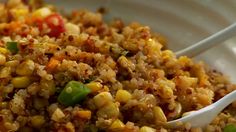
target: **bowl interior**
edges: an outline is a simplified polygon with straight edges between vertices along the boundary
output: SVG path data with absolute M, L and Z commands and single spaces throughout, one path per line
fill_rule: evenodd
M 236 21 L 236 0 L 226 0 L 222 1 L 218 0 L 153 0 L 146 1 L 140 0 L 95 0 L 58 0 L 54 1 L 50 0 L 45 0 L 49 3 L 56 5 L 64 10 L 69 11 L 73 9 L 79 9 L 84 8 L 95 11 L 98 7 L 105 7 L 109 9 L 109 13 L 104 18 L 109 21 L 113 18 L 121 18 L 127 23 L 134 21 L 136 21 L 148 26 L 150 26 L 153 31 L 163 34 L 167 39 L 169 44 L 169 48 L 176 51 L 195 43 L 208 36 L 218 31 Z M 231 81 L 236 82 L 236 69 L 235 71 L 236 63 L 236 37 L 235 37 L 209 50 L 194 58 L 195 59 L 204 61 L 214 68 L 222 72 L 226 75 L 229 76 Z
M 56 1 L 47 1 L 57 5 L 67 10 L 85 8 L 92 10 L 95 10 L 101 6 L 109 8 L 109 14 L 105 15 L 105 19 L 109 20 L 115 17 L 121 18 L 127 23 L 134 21 L 150 26 L 153 31 L 163 34 L 168 40 L 170 49 L 176 51 L 195 43 L 208 36 L 220 30 L 236 21 L 236 0 L 226 0 L 222 1 L 218 0 L 191 0 L 193 1 L 185 0 L 149 0 L 148 2 L 141 0 L 99 0 L 95 1 L 91 0 L 72 0 L 68 1 L 58 0 Z M 204 61 L 214 68 L 222 72 L 229 77 L 232 82 L 236 82 L 236 72 L 235 68 L 236 64 L 236 37 L 224 42 L 220 45 L 215 47 L 196 57 L 193 59 Z

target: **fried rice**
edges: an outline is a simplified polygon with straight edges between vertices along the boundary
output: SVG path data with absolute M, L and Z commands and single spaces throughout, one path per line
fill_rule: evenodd
M 151 32 L 150 28 L 135 22 L 125 25 L 119 18 L 107 23 L 102 19 L 103 11 L 92 12 L 85 10 L 77 10 L 66 15 L 60 14 L 54 6 L 37 1 L 10 0 L 0 4 L 0 123 L 0 132 L 14 131 L 25 132 L 32 132 L 36 131 L 45 132 L 51 131 L 66 132 L 100 132 L 104 131 L 113 132 L 167 132 L 171 131 L 208 132 L 221 132 L 229 125 L 236 125 L 236 102 L 231 104 L 223 111 L 205 128 L 192 128 L 190 123 L 184 124 L 179 128 L 166 128 L 165 122 L 179 118 L 188 112 L 197 110 L 209 105 L 236 89 L 236 85 L 230 83 L 225 75 L 210 68 L 202 62 L 197 62 L 185 56 L 177 58 L 173 52 L 166 47 L 166 41 L 164 37 L 156 33 Z

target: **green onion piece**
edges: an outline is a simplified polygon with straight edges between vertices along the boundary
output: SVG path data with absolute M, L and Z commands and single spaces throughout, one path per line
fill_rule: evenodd
M 78 103 L 79 103 L 86 98 L 86 97 L 91 91 L 90 89 L 83 84 L 79 82 L 75 81 L 72 81 L 68 82 L 64 89 L 61 92 L 58 97 L 58 101 L 62 104 L 66 106 L 72 106 Z
M 19 51 L 18 47 L 18 43 L 16 42 L 7 42 L 7 46 L 6 44 L 8 50 L 9 50 L 13 53 L 17 53 Z
M 236 126 L 232 124 L 229 124 L 225 126 L 223 130 L 223 132 L 236 132 Z

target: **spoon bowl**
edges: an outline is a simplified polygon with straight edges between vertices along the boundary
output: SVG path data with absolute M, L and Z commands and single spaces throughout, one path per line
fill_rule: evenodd
M 168 127 L 174 128 L 178 127 L 184 123 L 190 123 L 192 127 L 199 127 L 203 128 L 207 125 L 211 123 L 214 118 L 226 107 L 234 101 L 236 100 L 236 90 L 234 90 L 234 91 L 228 94 L 216 102 L 208 106 L 196 111 L 191 112 L 190 114 L 178 119 L 171 121 L 170 120 L 167 124 Z

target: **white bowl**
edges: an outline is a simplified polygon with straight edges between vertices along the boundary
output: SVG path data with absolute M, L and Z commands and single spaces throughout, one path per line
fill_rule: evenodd
M 109 14 L 104 19 L 109 20 L 115 17 L 122 18 L 125 22 L 129 22 L 136 21 L 146 25 L 150 26 L 153 31 L 158 32 L 164 35 L 169 41 L 169 46 L 172 50 L 176 51 L 181 49 L 189 45 L 193 44 L 210 35 L 218 31 L 236 21 L 236 0 L 145 0 L 147 1 L 141 0 L 46 0 L 47 2 L 58 6 L 68 11 L 75 9 L 79 9 L 84 8 L 89 9 L 94 11 L 101 6 L 109 8 Z M 219 71 L 223 72 L 225 75 L 229 76 L 232 82 L 236 82 L 236 69 L 235 71 L 236 63 L 236 38 L 233 38 L 209 50 L 195 58 L 197 60 L 203 60 L 211 66 Z
M 49 3 L 52 3 L 67 10 L 76 9 L 86 8 L 91 10 L 95 10 L 101 6 L 109 8 L 109 14 L 105 18 L 108 20 L 115 17 L 122 18 L 125 22 L 129 22 L 136 21 L 146 25 L 150 26 L 153 31 L 158 32 L 162 34 L 167 38 L 169 42 L 169 46 L 172 50 L 176 51 L 189 45 L 193 44 L 210 35 L 218 31 L 236 21 L 236 0 L 167 0 L 146 0 L 148 1 L 140 0 L 81 0 L 60 0 L 54 1 L 48 0 Z M 235 37 L 209 50 L 195 58 L 197 60 L 203 60 L 211 66 L 219 71 L 223 72 L 225 75 L 229 76 L 232 82 L 236 82 L 236 69 L 235 71 L 236 63 L 236 37 Z

